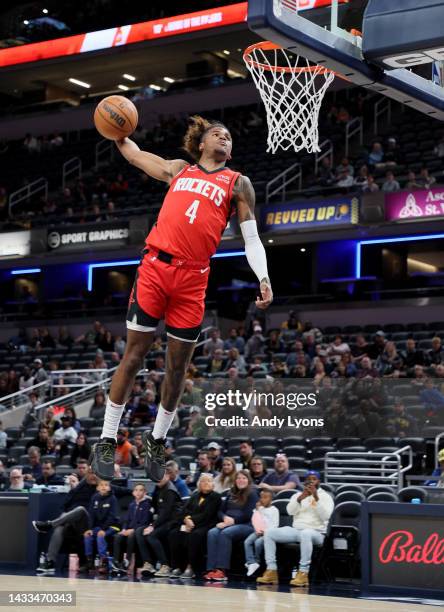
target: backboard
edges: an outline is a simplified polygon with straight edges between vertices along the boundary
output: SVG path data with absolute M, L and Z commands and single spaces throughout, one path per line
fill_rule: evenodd
M 407 68 L 386 69 L 381 62 L 366 59 L 363 49 L 365 38 L 365 19 L 363 37 L 351 34 L 340 26 L 341 22 L 347 21 L 346 17 L 356 6 L 366 8 L 365 17 L 377 18 L 378 4 L 388 6 L 386 0 L 287 0 L 248 0 L 248 26 L 262 38 L 273 42 L 320 65 L 342 74 L 355 84 L 384 95 L 437 119 L 444 120 L 444 88 L 432 78 L 432 64 L 430 64 L 430 78 L 421 77 L 410 69 L 415 61 L 420 64 L 444 58 L 439 55 L 444 49 L 444 0 L 428 0 L 422 3 L 417 0 L 393 0 L 397 12 L 390 15 L 383 16 L 394 31 L 402 26 L 404 7 L 415 1 L 415 13 L 410 14 L 410 21 L 422 30 L 422 40 L 427 39 L 428 31 L 434 30 L 428 21 L 438 15 L 442 16 L 439 22 L 442 32 L 441 49 L 434 48 L 430 57 L 424 51 L 422 62 L 418 46 L 411 45 L 415 52 L 410 54 L 410 62 L 406 59 Z M 433 5 L 434 14 L 422 12 L 425 5 Z M 408 40 L 402 51 L 409 56 Z M 433 46 L 440 42 L 433 40 Z

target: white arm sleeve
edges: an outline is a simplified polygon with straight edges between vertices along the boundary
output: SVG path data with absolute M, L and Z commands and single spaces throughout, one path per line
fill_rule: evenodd
M 245 251 L 248 263 L 260 282 L 265 278 L 268 278 L 268 274 L 266 254 L 264 247 L 258 235 L 256 220 L 248 220 L 241 223 L 240 224 L 241 231 L 245 242 Z

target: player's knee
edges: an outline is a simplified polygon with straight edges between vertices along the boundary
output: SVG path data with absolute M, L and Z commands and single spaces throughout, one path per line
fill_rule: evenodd
M 130 372 L 137 371 L 143 366 L 144 355 L 139 350 L 135 350 L 130 352 L 127 352 L 121 362 L 121 366 Z

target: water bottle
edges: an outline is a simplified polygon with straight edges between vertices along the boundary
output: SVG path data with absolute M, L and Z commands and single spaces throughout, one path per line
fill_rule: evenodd
M 411 501 L 412 504 L 421 504 L 421 499 L 419 498 L 412 498 Z
M 297 569 L 295 568 L 293 568 L 291 574 L 291 578 L 293 579 L 295 578 L 297 573 Z
M 40 553 L 39 562 L 39 566 L 43 566 L 45 564 L 46 560 L 46 554 L 43 552 Z
M 94 566 L 95 570 L 99 570 L 98 569 L 100 565 L 100 559 L 98 553 L 95 557 L 94 562 Z

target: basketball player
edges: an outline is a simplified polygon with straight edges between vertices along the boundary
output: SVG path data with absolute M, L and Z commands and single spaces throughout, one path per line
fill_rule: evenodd
M 170 186 L 155 224 L 148 236 L 130 298 L 127 316 L 127 343 L 125 353 L 113 377 L 108 399 L 101 438 L 93 447 L 90 465 L 99 478 L 109 480 L 113 479 L 116 436 L 123 411 L 135 378 L 152 343 L 159 320 L 164 318 L 167 335 L 166 369 L 157 416 L 151 433 L 143 432 L 146 476 L 159 483 L 165 473 L 164 444 L 184 387 L 185 375 L 198 339 L 204 314 L 204 301 L 210 270 L 210 258 L 216 251 L 233 209 L 236 209 L 245 245 L 246 257 L 260 284 L 260 296 L 256 301 L 256 307 L 266 309 L 272 301 L 272 291 L 268 274 L 265 250 L 259 237 L 254 213 L 255 195 L 250 179 L 226 167 L 226 162 L 231 159 L 232 143 L 230 132 L 222 123 L 211 123 L 198 116 L 193 116 L 184 138 L 184 148 L 197 163 L 190 164 L 183 160 L 167 160 L 141 149 L 127 137 L 115 143 L 126 160 L 153 178 L 165 182 Z

